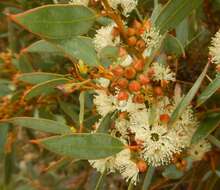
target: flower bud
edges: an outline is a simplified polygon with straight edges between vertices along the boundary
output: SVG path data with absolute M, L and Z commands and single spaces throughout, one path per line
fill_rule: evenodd
M 128 100 L 129 96 L 128 92 L 126 91 L 120 91 L 117 96 L 117 98 L 119 101 Z
M 155 89 L 153 89 L 156 96 L 163 96 L 163 91 L 161 87 L 159 86 L 155 87 L 153 88 Z
M 143 160 L 139 160 L 136 164 L 139 171 L 139 172 L 143 173 L 146 172 L 147 168 L 147 165 L 145 161 Z
M 128 39 L 128 45 L 133 46 L 135 46 L 137 42 L 137 38 L 134 36 L 130 37 Z
M 117 83 L 118 83 L 119 88 L 122 89 L 126 89 L 128 86 L 128 80 L 124 78 L 120 78 Z
M 122 76 L 124 72 L 123 68 L 119 65 L 118 65 L 112 69 L 112 73 L 117 77 L 118 77 Z
M 170 119 L 170 116 L 167 114 L 161 114 L 160 117 L 160 121 L 164 123 L 168 123 Z
M 124 76 L 128 79 L 133 79 L 136 75 L 136 71 L 133 67 L 129 66 L 130 67 L 125 68 Z
M 142 74 L 140 75 L 139 76 L 139 80 L 142 85 L 146 85 L 150 83 L 150 81 L 149 77 L 143 74 Z
M 140 91 L 141 87 L 140 83 L 137 81 L 134 80 L 130 82 L 129 85 L 129 89 L 131 92 L 135 92 Z
M 147 31 L 149 31 L 151 27 L 151 23 L 150 20 L 147 20 L 143 22 L 144 29 Z
M 134 61 L 133 66 L 134 67 L 136 71 L 142 71 L 144 67 L 144 60 L 142 59 L 138 59 Z
M 127 31 L 127 35 L 130 36 L 134 36 L 136 34 L 136 30 L 133 28 L 128 28 Z
M 132 101 L 135 103 L 143 104 L 145 102 L 145 98 L 143 94 L 137 94 L 133 97 Z
M 145 44 L 144 40 L 138 40 L 136 44 L 136 45 L 139 49 L 144 50 L 145 46 Z
M 142 25 L 139 21 L 135 20 L 133 22 L 133 26 L 135 29 L 139 29 L 143 26 Z

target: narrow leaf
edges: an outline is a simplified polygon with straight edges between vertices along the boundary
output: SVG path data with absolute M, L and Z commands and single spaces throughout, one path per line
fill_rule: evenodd
M 196 81 L 193 86 L 187 94 L 181 101 L 176 108 L 172 114 L 170 120 L 168 124 L 168 126 L 172 126 L 175 122 L 181 115 L 185 110 L 186 108 L 190 103 L 194 97 L 198 90 L 204 78 L 208 68 L 209 64 L 209 62 L 205 67 L 203 71 L 200 75 Z
M 18 78 L 18 80 L 32 84 L 37 84 L 45 82 L 50 80 L 59 79 L 64 77 L 64 75 L 52 73 L 38 72 L 32 72 L 34 73 L 29 73 L 21 74 Z
M 211 82 L 206 89 L 205 88 L 199 97 L 198 96 L 197 102 L 197 106 L 200 106 L 202 104 L 212 96 L 220 87 L 220 74 L 218 74 L 214 80 L 214 81 Z
M 41 95 L 45 95 L 50 94 L 56 92 L 56 87 L 59 85 L 64 84 L 70 81 L 70 80 L 63 78 L 59 78 L 61 79 L 56 79 L 48 81 L 38 84 L 34 86 L 29 90 L 27 92 L 25 95 L 25 100 L 29 100 L 37 96 Z
M 7 123 L 1 123 L 0 126 L 0 160 L 3 156 L 5 151 L 5 146 L 6 142 L 9 129 L 9 124 Z
M 185 51 L 183 46 L 179 40 L 175 37 L 172 35 L 168 34 L 164 41 L 164 47 L 165 51 L 169 54 L 174 54 L 178 56 L 182 55 L 185 56 Z
M 150 186 L 153 176 L 155 169 L 154 167 L 149 167 L 146 174 L 142 188 L 142 190 L 148 190 Z
M 17 125 L 21 127 L 24 127 L 33 129 L 45 132 L 47 132 L 55 134 L 66 134 L 71 133 L 70 127 L 62 123 L 55 121 L 41 118 L 25 117 L 14 117 L 16 118 L 12 118 L 8 120 L 6 120 L 6 121 L 15 125 Z
M 163 33 L 174 28 L 186 17 L 204 1 L 201 0 L 169 0 L 160 13 L 156 19 L 155 24 L 156 28 L 162 32 Z
M 113 118 L 112 118 L 114 114 L 114 112 L 111 112 L 107 114 L 102 120 L 97 131 L 97 132 L 102 133 L 107 133 L 111 126 L 111 125 Z
M 218 140 L 215 136 L 211 135 L 210 134 L 207 138 L 211 143 L 220 149 L 220 140 Z
M 200 124 L 198 128 L 194 134 L 191 142 L 193 144 L 195 144 L 201 140 L 204 139 L 210 135 L 216 128 L 217 127 L 219 126 L 220 122 L 220 113 L 213 113 L 215 114 L 211 114 L 206 117 Z
M 119 152 L 123 150 L 124 146 L 122 142 L 116 138 L 106 134 L 97 134 L 99 133 L 93 134 L 89 134 L 77 133 L 79 134 L 75 134 L 63 136 L 57 136 L 44 139 L 39 141 L 40 145 L 41 144 L 47 149 L 58 154 L 65 156 L 72 157 L 78 159 L 88 159 L 90 160 L 103 158 L 114 155 Z
M 29 10 L 23 13 L 18 14 L 9 16 L 11 19 L 23 27 L 31 32 L 46 38 L 51 39 L 60 39 L 69 38 L 73 36 L 80 35 L 87 33 L 93 24 L 96 18 L 95 13 L 90 9 L 84 6 L 78 6 L 59 4 L 61 5 L 48 5 Z

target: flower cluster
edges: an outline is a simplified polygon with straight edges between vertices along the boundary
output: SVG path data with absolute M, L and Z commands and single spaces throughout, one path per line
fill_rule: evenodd
M 89 163 L 100 172 L 105 172 L 110 173 L 118 171 L 126 181 L 130 180 L 133 184 L 137 183 L 139 174 L 146 171 L 148 166 L 158 167 L 167 165 L 175 162 L 175 157 L 182 154 L 190 156 L 195 160 L 201 160 L 206 152 L 210 150 L 210 144 L 207 142 L 199 142 L 199 144 L 191 146 L 191 140 L 198 123 L 191 106 L 188 106 L 173 126 L 169 126 L 170 117 L 182 98 L 180 94 L 173 93 L 173 82 L 175 82 L 175 74 L 169 64 L 169 60 L 162 62 L 155 57 L 152 61 L 148 61 L 152 53 L 156 51 L 160 46 L 163 39 L 159 31 L 152 25 L 150 20 L 145 20 L 141 21 L 135 20 L 127 25 L 127 21 L 121 20 L 123 27 L 117 25 L 119 20 L 117 20 L 111 24 L 102 27 L 96 31 L 93 40 L 94 45 L 98 55 L 108 46 L 113 46 L 118 49 L 118 55 L 111 65 L 105 68 L 108 77 L 102 76 L 96 78 L 97 85 L 102 88 L 96 89 L 93 101 L 97 112 L 101 115 L 101 119 L 94 125 L 95 131 L 100 127 L 101 121 L 111 113 L 114 117 L 108 131 L 112 136 L 119 138 L 124 143 L 127 148 L 115 155 L 99 160 L 89 160 Z M 108 4 L 114 11 L 121 9 L 125 19 L 129 14 L 137 6 L 137 1 L 133 0 L 109 0 Z M 195 153 L 200 147 L 199 155 Z M 218 58 L 213 56 L 214 61 Z M 215 50 L 210 51 L 215 52 Z

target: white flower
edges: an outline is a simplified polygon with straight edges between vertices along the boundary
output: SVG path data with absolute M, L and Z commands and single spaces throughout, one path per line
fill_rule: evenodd
M 204 158 L 205 153 L 206 153 L 211 150 L 211 145 L 207 140 L 203 140 L 199 142 L 200 143 L 194 144 L 192 145 L 188 151 L 188 153 L 194 161 L 197 161 L 202 160 L 203 156 Z
M 132 95 L 129 96 L 128 100 L 123 101 L 119 101 L 117 98 L 117 93 L 116 96 L 114 98 L 114 104 L 116 107 L 116 109 L 122 112 L 127 111 L 125 112 L 132 113 L 133 113 L 137 111 L 141 110 L 145 108 L 145 104 L 139 104 L 133 103 L 132 99 Z
M 88 6 L 89 2 L 89 0 L 70 0 L 69 3 L 70 4 L 77 5 L 81 5 Z
M 212 62 L 216 64 L 220 64 L 220 30 L 219 30 L 212 39 L 211 44 L 211 46 L 209 48 L 210 54 L 212 57 Z
M 108 157 L 103 159 L 95 160 L 88 160 L 91 166 L 97 170 L 98 171 L 102 173 L 106 172 L 105 171 L 109 173 L 115 172 L 115 157 L 113 156 Z
M 114 97 L 110 95 L 110 96 L 107 95 L 105 91 L 101 90 L 96 90 L 98 91 L 95 91 L 97 95 L 95 95 L 93 101 L 96 106 L 96 108 L 99 114 L 104 117 L 104 116 L 110 112 L 113 112 L 116 108 L 114 104 L 113 103 Z
M 118 37 L 115 38 L 115 40 L 112 34 L 112 31 L 115 25 L 116 24 L 112 24 L 110 25 L 101 27 L 101 28 L 97 30 L 95 36 L 93 40 L 93 42 L 97 51 L 100 52 L 101 50 L 102 49 L 108 46 L 115 46 L 119 44 L 120 40 L 120 38 Z
M 154 71 L 153 80 L 158 81 L 166 80 L 167 81 L 175 81 L 175 74 L 171 71 L 169 67 L 164 65 L 157 62 L 155 62 L 153 63 L 151 69 L 152 67 Z
M 115 162 L 117 170 L 121 173 L 122 177 L 128 181 L 129 181 L 130 179 L 131 183 L 136 184 L 136 183 L 138 180 L 139 169 L 138 168 L 135 162 L 131 160 L 131 153 L 129 149 L 125 149 L 116 155 L 116 160 Z
M 135 131 L 135 138 L 143 142 L 143 149 L 141 153 L 143 157 L 148 163 L 150 165 L 154 166 L 158 166 L 168 164 L 171 160 L 174 153 L 177 153 L 181 151 L 176 145 L 176 141 L 177 137 L 175 133 L 173 131 L 169 131 L 163 126 L 156 125 L 154 126 L 144 125 L 148 122 L 145 122 L 145 124 L 140 125 L 140 122 L 136 123 L 135 118 L 136 117 L 132 117 L 133 120 L 131 122 L 133 126 L 131 126 L 132 130 Z M 147 117 L 144 118 L 148 119 Z
M 119 58 L 119 62 L 122 67 L 126 67 L 132 64 L 133 60 L 131 56 L 129 55 L 124 56 L 126 57 Z
M 153 27 L 151 27 L 148 31 L 144 32 L 141 36 L 143 40 L 144 40 L 147 45 L 147 49 L 150 49 L 158 47 L 158 46 L 160 43 L 162 37 L 159 32 L 160 31 L 158 31 Z
M 116 118 L 115 125 L 115 129 L 112 130 L 111 135 L 116 136 L 117 136 L 117 133 L 120 133 L 121 137 L 120 139 L 121 139 L 122 142 L 123 140 L 126 145 L 126 139 L 128 139 L 128 137 L 129 131 L 128 133 L 129 125 L 129 121 L 125 119 L 122 119 L 118 118 L 117 120 Z
M 128 15 L 129 17 L 129 13 L 134 10 L 137 5 L 137 0 L 108 0 L 109 3 L 112 8 L 116 10 L 120 4 L 120 7 L 121 5 L 123 15 L 127 17 Z

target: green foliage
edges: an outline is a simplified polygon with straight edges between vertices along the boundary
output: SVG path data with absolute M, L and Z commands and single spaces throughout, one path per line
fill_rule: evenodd
M 194 134 L 192 140 L 193 145 L 195 142 L 195 144 L 201 140 L 204 139 L 216 129 L 216 127 L 218 127 L 220 123 L 220 113 L 215 113 L 208 115 L 200 124 L 198 128 Z
M 49 39 L 58 39 L 69 38 L 73 36 L 81 35 L 87 33 L 95 21 L 96 17 L 95 13 L 90 9 L 83 6 L 61 5 L 48 5 L 46 6 L 38 7 L 38 8 L 30 10 L 26 12 L 15 15 L 11 15 L 11 19 L 33 33 Z
M 173 0 L 169 0 L 162 10 L 158 16 L 155 21 L 155 26 L 163 33 L 174 28 L 186 17 L 195 9 L 201 4 L 202 4 L 202 0 L 177 0 L 179 1 Z
M 197 99 L 197 106 L 200 106 L 202 104 L 212 96 L 220 87 L 220 74 L 218 74 L 214 80 L 203 90 L 201 94 Z
M 17 118 L 12 118 L 8 120 L 4 121 L 7 122 L 14 124 L 12 125 L 23 127 L 29 128 L 45 132 L 48 132 L 54 134 L 66 134 L 71 133 L 70 127 L 63 124 L 59 122 L 51 120 L 39 118 L 25 117 L 15 117 Z
M 86 159 L 90 160 L 104 158 L 114 155 L 119 152 L 123 150 L 125 148 L 122 142 L 116 138 L 113 137 L 107 134 L 84 134 L 76 133 L 78 134 L 74 134 L 65 136 L 56 136 L 44 139 L 39 141 L 38 143 L 42 144 L 44 148 L 61 155 L 75 158 L 80 159 Z

